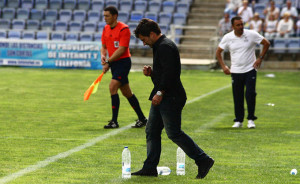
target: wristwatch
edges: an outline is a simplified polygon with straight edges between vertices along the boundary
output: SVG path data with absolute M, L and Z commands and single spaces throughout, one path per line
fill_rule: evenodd
M 110 62 L 108 60 L 104 61 L 110 66 Z
M 260 59 L 263 59 L 263 56 L 259 56 Z
M 163 93 L 161 91 L 157 91 L 156 95 L 161 96 L 163 96 Z

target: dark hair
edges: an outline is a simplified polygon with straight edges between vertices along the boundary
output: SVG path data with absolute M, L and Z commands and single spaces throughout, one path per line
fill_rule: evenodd
M 138 35 L 147 36 L 149 37 L 150 36 L 150 32 L 153 32 L 157 34 L 158 36 L 161 32 L 159 25 L 156 22 L 152 20 L 147 18 L 142 18 L 144 19 L 141 19 L 138 25 L 134 31 L 135 36 L 138 38 L 140 36 Z
M 234 21 L 237 20 L 242 20 L 242 18 L 238 16 L 234 17 L 231 19 L 231 21 L 232 27 L 234 25 Z
M 111 15 L 118 15 L 118 11 L 116 7 L 112 6 L 109 6 L 105 8 L 104 11 L 109 11 Z

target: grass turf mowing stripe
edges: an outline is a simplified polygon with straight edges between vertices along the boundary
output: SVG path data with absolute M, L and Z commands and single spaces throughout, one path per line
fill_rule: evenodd
M 130 128 L 133 124 L 131 124 L 112 131 L 108 133 L 95 138 L 91 140 L 84 144 L 69 150 L 65 152 L 60 153 L 54 156 L 48 158 L 42 161 L 37 162 L 37 163 L 19 171 L 11 174 L 0 179 L 0 184 L 2 184 L 6 183 L 23 176 L 24 175 L 35 171 L 61 159 L 65 158 L 69 156 L 74 153 L 78 152 L 86 148 L 90 147 L 103 140 L 107 138 L 117 134 Z M 190 104 L 201 99 L 218 92 L 229 87 L 231 85 L 228 85 L 215 90 L 195 98 L 187 102 L 187 104 Z

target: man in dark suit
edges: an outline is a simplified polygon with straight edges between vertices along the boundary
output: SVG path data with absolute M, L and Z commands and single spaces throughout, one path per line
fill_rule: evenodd
M 204 178 L 207 174 L 214 163 L 214 160 L 210 157 L 186 134 L 181 129 L 181 113 L 186 101 L 186 94 L 180 79 L 181 67 L 179 52 L 176 44 L 162 34 L 157 23 L 149 19 L 142 19 L 134 32 L 136 37 L 143 41 L 144 45 L 149 45 L 153 50 L 153 69 L 149 66 L 145 66 L 143 72 L 145 76 L 151 76 L 154 87 L 150 95 L 149 100 L 152 101 L 148 122 L 146 126 L 147 152 L 147 157 L 141 170 L 131 174 L 133 175 L 146 176 L 157 176 L 158 174 L 156 168 L 159 162 L 161 151 L 161 133 L 163 128 L 165 128 L 167 134 L 170 139 L 180 147 L 181 147 L 188 156 L 194 160 L 198 167 L 198 173 L 197 178 Z

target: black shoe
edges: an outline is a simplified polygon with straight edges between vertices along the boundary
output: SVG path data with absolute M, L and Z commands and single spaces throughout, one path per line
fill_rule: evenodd
M 133 173 L 131 173 L 131 175 L 142 176 L 150 176 L 157 177 L 158 175 L 157 170 L 155 169 L 151 170 L 153 169 L 150 170 L 142 169 L 141 170 Z
M 210 169 L 213 165 L 214 163 L 214 159 L 213 159 L 210 157 L 207 158 L 198 163 L 196 163 L 198 166 L 198 175 L 195 177 L 198 179 L 203 179 L 208 173 Z
M 139 128 L 144 127 L 147 123 L 148 120 L 146 118 L 143 120 L 136 120 L 136 124 L 133 126 L 131 127 L 134 128 Z
M 106 129 L 119 128 L 118 122 L 114 122 L 113 120 L 109 120 L 111 121 L 107 121 L 109 122 L 107 126 L 106 124 L 104 127 Z

